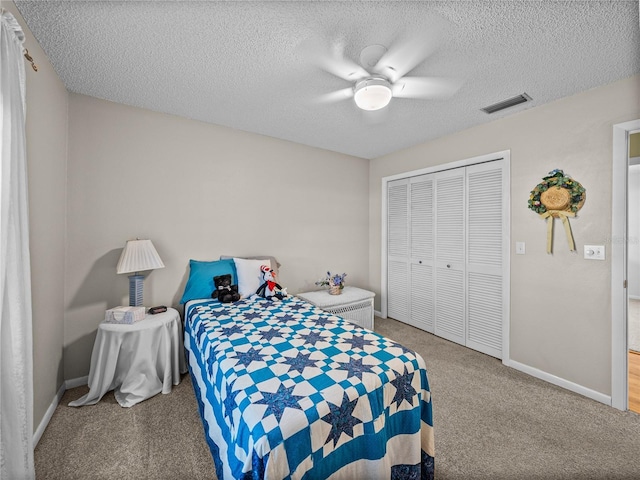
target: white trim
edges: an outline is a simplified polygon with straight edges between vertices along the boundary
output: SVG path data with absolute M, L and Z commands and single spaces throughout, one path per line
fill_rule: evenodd
M 509 361 L 505 365 L 542 380 L 582 395 L 611 407 L 611 397 L 567 380 L 548 373 L 533 367 L 514 361 Z
M 465 159 L 415 170 L 384 177 L 382 179 L 383 184 L 391 181 L 425 174 L 458 168 L 485 162 L 492 161 L 510 156 L 510 150 L 496 152 L 482 155 Z
M 56 394 L 37 428 L 33 435 L 33 446 L 35 448 L 50 421 L 66 390 L 80 386 L 87 385 L 88 383 L 88 376 L 84 376 L 64 381 Z
M 628 141 L 628 135 L 640 129 L 640 119 L 613 125 L 612 181 L 612 220 L 610 245 L 611 255 L 611 343 L 612 364 L 611 379 L 611 406 L 624 411 L 628 409 L 628 390 L 627 377 L 628 373 L 627 332 L 627 290 L 622 287 L 627 275 L 626 255 L 627 201 Z
M 65 389 L 69 389 L 74 388 L 79 386 L 88 385 L 88 376 L 85 376 L 76 378 L 68 380 L 64 381 Z
M 510 165 L 510 150 L 499 152 L 504 158 L 503 171 L 504 178 L 502 195 L 503 201 L 503 234 L 506 239 L 504 243 L 503 258 L 504 263 L 502 271 L 503 277 L 503 295 L 507 300 L 503 303 L 502 350 L 502 360 L 503 364 L 510 361 L 510 313 L 511 299 L 510 295 L 511 273 L 510 259 L 511 237 L 511 188 Z
M 60 401 L 66 390 L 65 387 L 64 382 L 54 397 L 51 403 L 36 430 L 33 435 L 33 447 L 36 447 L 40 439 L 52 417 Z
M 374 310 L 374 315 L 378 317 L 385 318 L 386 318 L 386 316 L 382 316 L 381 312 L 377 310 Z
M 640 300 L 640 296 L 632 295 L 628 295 L 628 298 L 632 300 Z
M 381 290 L 380 317 L 387 318 L 387 195 L 388 183 L 392 181 L 440 171 L 448 170 L 496 160 L 504 158 L 504 175 L 507 180 L 504 184 L 503 198 L 505 199 L 505 233 L 507 240 L 505 250 L 503 274 L 506 281 L 504 294 L 506 299 L 503 329 L 502 362 L 507 362 L 510 357 L 509 341 L 510 331 L 510 213 L 510 150 L 504 150 L 461 160 L 388 176 L 381 179 Z
M 389 177 L 383 177 L 381 183 L 382 192 L 381 201 L 381 292 L 380 297 L 381 301 L 380 306 L 380 316 L 383 318 L 387 318 L 387 280 L 388 273 L 387 256 L 387 244 L 388 240 L 387 233 L 388 228 L 387 219 L 388 214 L 387 210 L 388 206 L 388 184 L 392 179 Z

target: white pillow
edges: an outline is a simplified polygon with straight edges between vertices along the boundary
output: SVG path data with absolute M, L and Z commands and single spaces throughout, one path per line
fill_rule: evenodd
M 275 274 L 277 279 L 279 276 L 279 268 L 281 265 L 274 256 L 250 256 L 236 257 L 232 255 L 220 255 L 220 260 L 227 259 L 232 259 L 236 258 L 249 259 L 265 260 L 269 260 L 270 262 L 271 267 Z M 269 263 L 265 263 L 268 265 Z
M 256 293 L 257 290 L 263 282 L 262 273 L 260 267 L 263 265 L 272 266 L 269 260 L 246 259 L 238 258 L 233 258 L 236 267 L 238 282 L 238 287 L 240 295 L 244 298 Z

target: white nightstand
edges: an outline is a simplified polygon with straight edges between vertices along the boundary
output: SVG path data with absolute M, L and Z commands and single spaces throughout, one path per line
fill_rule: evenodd
M 133 324 L 101 323 L 98 328 L 91 359 L 90 373 L 88 379 L 89 393 L 78 399 L 69 403 L 70 406 L 92 405 L 98 402 L 107 391 L 113 390 L 116 399 L 121 406 L 129 407 L 159 393 L 170 393 L 172 386 L 180 383 L 180 374 L 187 371 L 182 336 L 182 326 L 179 314 L 174 308 L 168 308 L 166 312 L 148 316 Z
M 374 329 L 374 293 L 360 288 L 349 286 L 345 286 L 340 295 L 332 295 L 326 290 L 298 293 L 297 297 L 315 305 L 323 310 L 339 316 L 362 327 L 372 330 Z

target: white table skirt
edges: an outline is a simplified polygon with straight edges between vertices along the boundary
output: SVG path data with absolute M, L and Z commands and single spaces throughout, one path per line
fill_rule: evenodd
M 180 383 L 180 374 L 187 371 L 183 346 L 182 327 L 178 311 L 170 308 L 166 312 L 155 315 L 149 315 L 143 320 L 131 325 L 104 323 L 100 323 L 93 348 L 88 385 L 91 391 L 77 400 L 70 402 L 69 406 L 93 405 L 97 403 L 107 391 L 113 390 L 116 399 L 122 407 L 130 407 L 161 392 L 165 394 L 171 392 L 172 386 Z

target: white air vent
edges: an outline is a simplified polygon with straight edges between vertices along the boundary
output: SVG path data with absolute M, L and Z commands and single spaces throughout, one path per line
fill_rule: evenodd
M 483 108 L 481 110 L 488 114 L 491 114 L 532 100 L 530 96 L 525 93 L 516 96 L 494 104 Z

